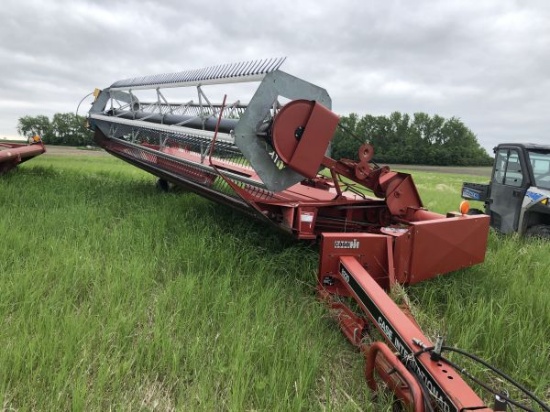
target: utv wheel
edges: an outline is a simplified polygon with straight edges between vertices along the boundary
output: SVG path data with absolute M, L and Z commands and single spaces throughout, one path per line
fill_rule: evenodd
M 550 239 L 550 225 L 540 224 L 542 225 L 536 225 L 531 227 L 527 229 L 526 234 L 526 236 L 531 237 L 535 237 L 545 239 Z

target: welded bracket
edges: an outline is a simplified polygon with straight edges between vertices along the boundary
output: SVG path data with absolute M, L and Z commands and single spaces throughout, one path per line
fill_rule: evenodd
M 266 75 L 251 100 L 246 110 L 234 130 L 235 143 L 239 149 L 250 162 L 252 166 L 269 190 L 276 191 L 281 191 L 303 180 L 304 176 L 288 167 L 279 168 L 273 159 L 271 154 L 273 150 L 268 143 L 257 135 L 258 131 L 266 119 L 270 117 L 270 112 L 274 103 L 279 96 L 292 100 L 305 99 L 318 102 L 327 108 L 331 109 L 331 99 L 326 90 L 310 83 L 281 71 L 277 70 Z

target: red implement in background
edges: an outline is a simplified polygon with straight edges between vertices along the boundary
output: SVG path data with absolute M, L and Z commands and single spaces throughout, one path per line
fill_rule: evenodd
M 5 173 L 14 168 L 19 164 L 31 159 L 41 154 L 45 153 L 46 150 L 42 141 L 38 138 L 34 138 L 32 144 L 14 143 L 0 143 L 0 175 Z
M 330 142 L 338 124 L 338 117 L 330 110 L 331 100 L 325 90 L 278 70 L 281 59 L 220 66 L 186 72 L 121 80 L 98 92 L 89 114 L 89 123 L 98 144 L 111 154 L 159 177 L 160 186 L 166 188 L 171 184 L 182 186 L 214 201 L 242 210 L 300 239 L 321 241 L 318 292 L 328 302 L 346 337 L 365 352 L 367 359 L 366 377 L 370 388 L 376 389 L 375 373 L 406 404 L 418 411 L 429 410 L 451 411 L 490 410 L 452 367 L 430 352 L 432 345 L 413 319 L 391 300 L 387 293 L 396 284 L 410 285 L 484 261 L 489 225 L 488 216 L 470 216 L 459 213 L 438 214 L 425 210 L 410 174 L 391 171 L 372 162 L 373 147 L 366 143 L 360 147 L 357 160 L 330 158 Z M 262 81 L 247 106 L 239 100 L 228 104 L 212 104 L 203 91 L 206 86 L 250 81 Z M 164 88 L 190 87 L 197 92 L 198 101 L 182 99 L 185 103 L 168 103 Z M 366 339 L 373 325 L 384 341 L 368 345 Z M 148 89 L 156 94 L 156 101 L 143 101 L 137 94 Z

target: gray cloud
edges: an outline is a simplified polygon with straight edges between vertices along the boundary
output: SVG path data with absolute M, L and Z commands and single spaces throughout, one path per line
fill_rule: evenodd
M 81 98 L 96 87 L 104 87 L 121 78 L 197 68 L 224 63 L 274 56 L 289 56 L 283 70 L 326 88 L 332 96 L 334 110 L 341 114 L 388 114 L 394 111 L 413 113 L 418 111 L 461 118 L 474 132 L 483 146 L 489 148 L 502 141 L 548 142 L 550 80 L 546 72 L 550 66 L 550 3 L 543 1 L 374 1 L 330 1 L 227 2 L 215 0 L 209 2 L 168 0 L 162 1 L 99 1 L 85 0 L 48 2 L 29 0 L 6 0 L 3 4 L 0 30 L 0 136 L 14 136 L 17 119 L 22 116 L 74 111 Z

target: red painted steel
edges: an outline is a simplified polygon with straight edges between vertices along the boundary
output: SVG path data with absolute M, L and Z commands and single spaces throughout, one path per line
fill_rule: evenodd
M 366 348 L 366 357 L 365 378 L 370 389 L 375 393 L 378 389 L 375 377 L 375 371 L 394 393 L 401 400 L 406 404 L 412 406 L 415 412 L 422 412 L 425 410 L 424 405 L 424 399 L 420 385 L 413 374 L 409 371 L 397 356 L 392 352 L 388 346 L 381 342 L 375 342 Z
M 38 140 L 37 142 L 30 144 L 0 143 L 0 175 L 5 173 L 14 168 L 19 164 L 39 155 L 45 153 L 46 150 L 41 140 Z
M 361 336 L 357 336 L 361 330 L 364 338 L 368 329 L 366 325 L 374 325 L 397 354 L 401 363 L 409 364 L 409 367 L 430 391 L 436 405 L 443 411 L 460 411 L 470 408 L 481 408 L 476 410 L 490 411 L 483 402 L 453 369 L 441 362 L 432 360 L 429 353 L 420 353 L 414 356 L 421 348 L 413 343 L 419 341 L 428 347 L 432 346 L 429 339 L 424 335 L 416 323 L 409 318 L 385 292 L 392 270 L 393 244 L 389 235 L 360 235 L 352 239 L 348 234 L 335 234 L 323 234 L 321 249 L 321 259 L 319 273 L 319 286 L 321 296 L 329 302 L 333 311 L 339 312 L 336 317 L 343 317 L 347 320 L 346 329 L 356 331 L 350 339 L 350 333 L 344 333 L 353 344 L 360 346 Z M 364 313 L 365 318 L 356 314 L 350 316 L 348 307 L 342 308 L 341 296 L 352 297 Z M 371 379 L 373 354 L 368 355 L 368 350 L 366 355 L 370 360 L 367 376 Z M 416 397 L 405 396 L 397 390 L 397 393 L 414 406 Z M 390 386 L 398 384 L 386 375 L 387 382 Z M 386 355 L 386 361 L 393 365 L 396 360 Z M 401 378 L 408 382 L 410 377 L 403 372 Z M 369 257 L 362 254 L 368 250 Z M 383 270 L 385 266 L 387 271 L 385 275 Z
M 401 310 L 386 293 L 394 284 L 414 284 L 454 270 L 480 263 L 484 260 L 489 224 L 488 216 L 467 216 L 456 213 L 444 215 L 425 210 L 411 175 L 372 165 L 373 147 L 367 144 L 361 146 L 357 160 L 344 159 L 336 160 L 324 155 L 339 118 L 317 103 L 297 99 L 282 107 L 273 121 L 272 134 L 259 132 L 258 137 L 273 148 L 285 165 L 305 176 L 302 181 L 279 192 L 270 191 L 263 184 L 257 172 L 245 162 L 233 162 L 231 158 L 215 154 L 214 146 L 228 143 L 214 141 L 207 152 L 191 151 L 184 143 L 167 139 L 161 145 L 140 144 L 106 136 L 97 128 L 95 132 L 96 142 L 112 154 L 165 180 L 185 187 L 215 201 L 234 207 L 270 223 L 300 239 L 321 239 L 319 274 L 319 296 L 329 304 L 343 332 L 350 342 L 364 350 L 369 360 L 366 375 L 371 387 L 375 370 L 399 396 L 420 412 L 423 407 L 420 385 L 433 385 L 433 394 L 444 412 L 472 407 L 487 411 L 480 399 L 453 369 L 431 360 L 428 353 L 422 353 L 413 360 L 418 370 L 410 372 L 404 359 L 420 347 L 414 347 L 413 339 L 419 339 L 427 345 L 431 345 L 411 316 Z M 384 344 L 375 344 L 368 350 L 363 342 L 370 325 L 375 325 L 398 355 L 392 355 Z M 348 306 L 346 300 L 354 299 L 364 312 L 358 314 Z M 387 366 L 394 367 L 398 374 L 394 376 L 387 372 Z M 326 173 L 317 174 L 323 167 Z
M 272 139 L 275 150 L 287 165 L 307 178 L 314 178 L 317 174 L 325 153 L 339 122 L 339 117 L 319 103 L 312 101 L 296 100 L 285 105 L 274 119 Z

